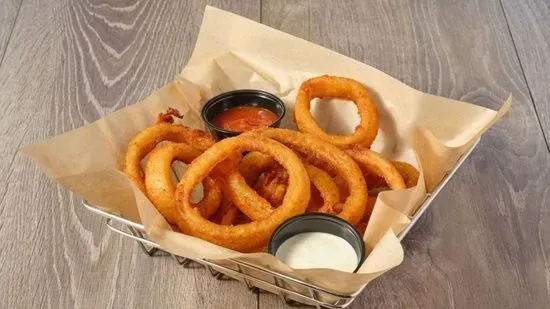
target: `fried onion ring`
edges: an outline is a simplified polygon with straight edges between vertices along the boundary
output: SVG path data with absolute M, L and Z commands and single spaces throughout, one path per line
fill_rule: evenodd
M 217 211 L 215 215 L 212 217 L 210 221 L 222 225 L 232 225 L 236 223 L 238 212 L 238 210 L 229 199 L 223 196 L 220 206 Z
M 228 194 L 238 208 L 254 220 L 259 220 L 269 215 L 273 210 L 273 206 L 279 205 L 282 201 L 286 188 L 286 180 L 284 176 L 285 172 L 274 169 L 264 174 L 264 176 L 254 189 L 256 190 L 249 189 L 245 182 L 246 177 L 235 173 L 231 174 L 228 179 L 228 185 L 230 189 Z M 309 211 L 316 211 L 333 213 L 333 206 L 340 202 L 339 190 L 336 184 L 328 173 L 310 164 L 305 165 L 312 187 L 320 193 L 323 202 L 320 206 L 312 205 L 308 206 Z M 243 159 L 239 167 L 241 174 L 244 172 L 249 178 L 252 181 L 265 171 L 276 166 L 276 161 L 270 157 L 260 153 L 250 152 Z
M 277 164 L 275 160 L 271 157 L 259 152 L 250 152 L 242 158 L 239 164 L 239 171 L 249 185 L 253 185 L 261 174 L 270 168 L 271 168 Z
M 391 189 L 396 190 L 406 188 L 403 178 L 392 162 L 386 159 L 378 153 L 366 148 L 355 148 L 345 150 L 356 162 L 370 174 L 373 174 L 382 177 Z
M 333 206 L 340 202 L 340 196 L 338 187 L 330 175 L 326 172 L 312 165 L 306 165 L 306 169 L 307 171 L 313 186 L 317 189 L 323 201 L 323 205 L 316 211 L 323 212 L 333 213 Z
M 419 175 L 419 171 L 415 167 L 408 163 L 399 161 L 392 161 L 392 163 L 398 171 L 403 178 L 406 188 L 410 188 L 416 186 L 418 181 Z M 367 183 L 370 189 L 377 189 L 386 188 L 387 184 L 385 180 L 380 176 L 373 174 L 366 170 L 364 170 L 364 176 Z
M 352 224 L 356 224 L 362 218 L 365 208 L 367 200 L 367 187 L 363 176 L 358 166 L 349 155 L 333 145 L 318 138 L 310 134 L 306 134 L 286 129 L 265 128 L 247 132 L 242 135 L 253 136 L 259 135 L 264 136 L 280 142 L 305 156 L 313 165 L 326 167 L 331 172 L 340 176 L 345 180 L 350 192 L 346 200 L 342 206 L 342 211 L 337 215 Z M 291 185 L 289 182 L 289 189 Z
M 163 141 L 168 141 L 184 143 L 188 143 L 198 150 L 203 151 L 214 144 L 212 138 L 205 132 L 201 130 L 193 129 L 180 125 L 174 125 L 170 123 L 160 122 L 153 126 L 147 128 L 136 135 L 130 142 L 126 152 L 124 166 L 124 172 L 136 185 L 142 192 L 146 194 L 146 190 L 140 164 L 142 160 L 150 151 L 154 149 L 156 145 Z
M 345 200 L 349 195 L 349 191 L 345 180 L 341 177 L 337 175 L 337 176 L 334 177 L 333 180 L 337 186 L 339 191 L 340 200 L 340 204 L 341 203 L 345 202 Z M 367 186 L 369 186 L 368 182 L 367 181 Z
M 330 175 L 326 172 L 312 165 L 305 164 L 305 166 L 311 181 L 311 187 L 312 197 L 308 206 L 308 212 L 316 211 L 323 212 L 332 212 L 333 206 L 341 201 L 338 187 Z M 287 174 L 283 171 L 273 170 L 264 175 L 264 177 L 257 186 L 256 189 L 259 195 L 268 200 L 274 206 L 279 205 L 282 201 L 287 185 L 286 180 Z M 313 192 L 316 192 L 320 195 L 318 199 L 322 202 L 313 201 Z
M 268 200 L 271 205 L 276 207 L 276 206 L 280 205 L 283 199 L 286 192 L 287 183 L 288 179 L 288 174 L 284 171 L 275 169 L 265 173 L 262 179 L 256 185 L 254 189 L 258 192 L 259 195 Z
M 153 204 L 166 219 L 170 223 L 176 223 L 177 217 L 174 192 L 175 192 L 175 186 L 172 182 L 171 175 L 171 163 L 175 160 L 181 161 L 188 164 L 194 159 L 202 153 L 187 144 L 169 142 L 153 150 L 150 154 L 145 170 L 145 183 L 147 195 Z M 203 217 L 208 218 L 212 216 L 219 207 L 222 196 L 221 189 L 214 179 L 207 177 L 203 180 L 203 199 L 195 205 Z
M 268 200 L 259 195 L 256 191 L 247 184 L 243 176 L 237 171 L 233 171 L 226 179 L 228 188 L 225 192 L 229 198 L 235 205 L 241 211 L 253 220 L 262 220 L 270 216 L 274 211 L 274 209 Z
M 311 188 L 311 194 L 310 201 L 306 210 L 307 213 L 314 212 L 318 212 L 319 210 L 323 205 L 323 200 L 319 191 L 313 186 Z
M 228 176 L 227 181 L 228 189 L 227 194 L 236 206 L 251 219 L 256 220 L 260 220 L 270 215 L 273 211 L 275 206 L 280 204 L 286 188 L 286 184 L 282 175 L 268 173 L 257 186 L 255 190 L 248 186 L 244 178 L 239 172 L 235 171 Z M 306 164 L 306 169 L 312 185 L 320 192 L 324 202 L 323 206 L 323 211 L 329 211 L 339 200 L 338 189 L 330 176 L 325 172 L 311 165 Z M 270 177 L 280 177 L 276 182 Z M 262 172 L 259 170 L 255 170 L 255 175 Z M 266 166 L 261 166 L 262 170 L 269 168 Z M 264 163 L 269 162 L 265 158 Z M 272 161 L 273 166 L 276 161 Z
M 393 161 L 393 164 L 402 176 L 405 182 L 407 188 L 410 188 L 416 186 L 418 182 L 419 176 L 419 172 L 415 167 L 408 163 L 399 161 Z
M 178 220 L 178 226 L 185 233 L 224 247 L 243 252 L 251 251 L 266 244 L 273 231 L 284 221 L 289 218 L 304 212 L 308 204 L 310 195 L 310 182 L 305 168 L 296 154 L 283 145 L 275 141 L 257 136 L 249 136 L 241 135 L 236 137 L 224 139 L 212 146 L 192 162 L 184 173 L 176 189 L 176 197 L 177 203 L 182 206 L 176 208 L 184 220 Z M 287 190 L 282 205 L 273 211 L 271 215 L 261 220 L 234 226 L 226 226 L 213 223 L 202 217 L 192 205 L 190 201 L 191 194 L 194 188 L 216 165 L 229 157 L 233 153 L 241 153 L 245 151 L 258 151 L 274 157 L 277 162 L 283 166 L 289 174 Z
M 377 189 L 377 191 L 382 188 L 388 188 L 388 186 L 386 182 L 383 177 L 373 174 L 369 172 L 364 168 L 362 168 L 365 179 L 370 190 Z
M 298 92 L 294 109 L 294 120 L 300 132 L 310 133 L 338 147 L 345 148 L 355 144 L 359 144 L 369 147 L 372 143 L 377 135 L 378 127 L 378 113 L 376 105 L 373 102 L 368 90 L 359 82 L 348 78 L 324 75 L 307 80 L 302 83 Z M 319 127 L 310 111 L 310 101 L 315 98 L 339 98 L 353 101 L 356 105 L 361 119 L 360 123 L 352 134 L 348 135 L 335 135 L 329 134 Z

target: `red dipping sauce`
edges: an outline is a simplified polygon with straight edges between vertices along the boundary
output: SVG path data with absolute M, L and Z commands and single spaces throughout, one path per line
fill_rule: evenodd
M 277 120 L 278 116 L 269 110 L 263 108 L 251 106 L 239 106 L 237 107 L 231 108 L 215 116 L 213 120 L 214 125 L 223 129 L 236 132 L 243 132 L 255 129 L 269 126 Z

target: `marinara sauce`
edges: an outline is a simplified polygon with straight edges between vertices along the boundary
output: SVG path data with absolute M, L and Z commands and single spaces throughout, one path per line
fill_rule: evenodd
M 255 129 L 269 126 L 277 120 L 278 116 L 269 110 L 263 108 L 251 106 L 240 106 L 231 108 L 215 116 L 213 120 L 214 125 L 220 128 L 231 131 L 240 132 L 249 131 Z

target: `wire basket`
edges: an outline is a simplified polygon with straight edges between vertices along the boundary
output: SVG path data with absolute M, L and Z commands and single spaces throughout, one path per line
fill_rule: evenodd
M 345 295 L 265 268 L 236 258 L 221 260 L 193 259 L 177 256 L 162 250 L 159 245 L 147 238 L 143 225 L 104 211 L 84 200 L 82 204 L 90 211 L 104 218 L 109 229 L 123 236 L 137 241 L 145 253 L 150 256 L 171 256 L 176 262 L 184 267 L 192 267 L 201 265 L 209 271 L 212 276 L 219 280 L 227 280 L 232 279 L 244 282 L 248 289 L 254 292 L 262 290 L 279 295 L 284 302 L 291 306 L 302 305 L 314 306 L 318 308 L 347 308 L 365 288 L 366 284 L 353 294 Z M 461 156 L 452 170 L 448 172 L 436 188 L 428 195 L 411 220 L 410 224 L 398 235 L 399 241 L 404 238 L 420 218 L 437 195 L 478 144 L 478 139 L 475 144 L 465 153 Z

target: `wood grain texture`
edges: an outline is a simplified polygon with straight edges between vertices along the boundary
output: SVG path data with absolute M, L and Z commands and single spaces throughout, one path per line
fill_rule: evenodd
M 540 122 L 545 134 L 547 145 L 550 145 L 550 86 L 550 44 L 550 2 L 546 0 L 533 0 L 523 1 L 501 0 L 522 68 L 524 72 L 531 95 L 535 105 Z
M 0 70 L 0 99 L 3 115 L 0 121 L 0 206 L 0 303 L 3 308 L 217 308 L 222 304 L 232 307 L 257 308 L 257 297 L 238 282 L 217 282 L 204 269 L 184 270 L 169 258 L 145 256 L 134 243 L 107 231 L 103 221 L 82 208 L 79 199 L 51 181 L 27 158 L 17 151 L 20 147 L 84 125 L 138 100 L 173 78 L 183 67 L 193 47 L 206 3 L 202 1 L 117 1 L 112 3 L 103 1 L 29 1 L 23 3 Z M 259 21 L 260 1 L 233 2 L 222 1 L 207 1 L 217 6 Z
M 511 91 L 516 99 L 510 113 L 485 135 L 478 147 L 450 182 L 404 242 L 406 256 L 403 265 L 372 282 L 351 308 L 546 308 L 550 300 L 550 193 L 547 185 L 550 181 L 549 156 L 500 4 L 496 1 L 369 1 L 293 1 L 263 0 L 262 5 L 262 22 L 268 25 L 327 47 L 376 67 L 422 91 L 466 101 L 497 110 Z M 278 297 L 260 294 L 260 308 L 281 307 Z
M 0 123 L 0 296 L 2 308 L 197 308 L 255 308 L 259 299 L 238 282 L 218 282 L 201 269 L 181 269 L 169 258 L 144 256 L 136 244 L 106 231 L 103 221 L 82 209 L 77 198 L 45 177 L 29 160 L 16 151 L 22 146 L 78 127 L 138 100 L 174 77 L 184 65 L 194 44 L 205 2 L 201 1 L 80 1 L 45 1 L 37 3 L 29 0 L 23 2 L 0 68 L 0 102 L 3 113 Z M 550 198 L 546 183 L 550 182 L 549 157 L 499 1 L 418 1 L 414 2 L 360 1 L 262 1 L 219 1 L 209 3 L 256 20 L 261 16 L 266 24 L 330 48 L 374 66 L 423 91 L 468 101 L 496 109 L 511 91 L 517 99 L 509 115 L 488 132 L 472 156 L 456 175 L 405 241 L 406 259 L 401 266 L 373 282 L 352 307 L 359 308 L 545 308 L 550 301 Z M 277 297 L 261 293 L 259 308 L 282 307 Z M 527 78 L 535 99 L 538 95 Z
M 0 66 L 1 68 L 3 56 L 9 41 L 11 33 L 16 21 L 18 16 L 19 10 L 22 0 L 0 0 Z

